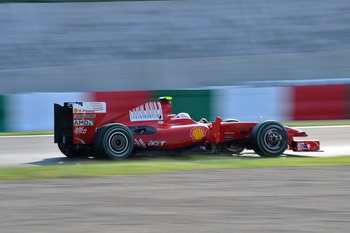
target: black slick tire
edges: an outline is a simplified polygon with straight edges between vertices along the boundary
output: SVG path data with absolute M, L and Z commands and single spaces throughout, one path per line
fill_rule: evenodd
M 95 134 L 93 146 L 96 157 L 102 159 L 110 159 L 119 160 L 124 159 L 130 156 L 133 150 L 134 144 L 134 139 L 132 133 L 129 128 L 121 124 L 117 124 L 113 123 L 114 124 L 109 124 L 101 127 Z
M 251 134 L 251 144 L 252 148 L 256 153 L 262 157 L 277 157 L 283 154 L 283 152 L 287 149 L 288 143 L 288 133 L 284 126 L 278 122 L 274 121 L 268 121 L 257 124 L 253 128 Z
M 245 150 L 245 146 L 242 142 L 238 141 L 234 141 L 232 142 L 226 142 L 221 144 L 222 149 L 226 152 L 232 154 L 238 155 Z

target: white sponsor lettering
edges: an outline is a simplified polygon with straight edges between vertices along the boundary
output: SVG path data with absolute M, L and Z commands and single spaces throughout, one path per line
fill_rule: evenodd
M 146 148 L 146 144 L 144 143 L 142 139 L 138 139 L 134 138 L 136 139 L 134 140 L 136 144 L 140 147 L 143 146 L 141 147 Z
M 309 151 L 311 147 L 308 143 L 299 143 L 298 146 L 298 151 Z
M 94 124 L 94 120 L 74 120 L 73 125 L 76 126 L 93 126 Z
M 79 127 L 74 130 L 74 134 L 86 134 L 87 130 L 88 129 L 81 127 Z
M 73 113 L 106 113 L 106 103 L 104 102 L 82 102 L 81 104 L 75 103 L 73 103 Z
M 148 146 L 152 146 L 159 147 L 164 145 L 166 141 L 149 141 L 148 144 Z

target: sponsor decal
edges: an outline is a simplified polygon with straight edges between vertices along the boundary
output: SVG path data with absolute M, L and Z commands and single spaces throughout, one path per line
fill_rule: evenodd
M 77 119 L 92 118 L 96 118 L 96 114 L 86 114 L 84 115 L 74 115 L 74 118 Z
M 202 128 L 196 127 L 197 128 L 192 128 L 191 133 L 190 131 L 191 136 L 194 141 L 199 141 L 203 140 L 205 136 L 205 132 Z
M 93 126 L 94 124 L 94 120 L 74 120 L 73 123 L 74 126 Z
M 81 127 L 77 127 L 76 129 L 75 127 L 74 134 L 86 134 L 87 132 L 87 128 Z
M 74 109 L 74 113 L 96 113 L 96 111 L 94 110 L 80 109 Z
M 149 141 L 148 144 L 148 146 L 155 147 L 160 147 L 164 145 L 166 141 Z
M 158 102 L 150 102 L 135 108 L 129 111 L 129 115 L 131 123 L 132 122 L 138 121 L 142 121 L 159 120 L 157 121 L 163 120 L 163 116 L 161 104 Z
M 135 138 L 134 140 L 135 144 L 136 144 L 140 147 L 146 148 L 146 144 L 144 143 L 142 139 L 137 139 Z
M 74 103 L 73 106 L 73 113 L 106 113 L 106 103 L 104 102 L 84 102 L 81 104 Z
M 311 147 L 308 143 L 304 142 L 305 143 L 299 143 L 298 146 L 298 150 L 301 151 L 309 151 Z

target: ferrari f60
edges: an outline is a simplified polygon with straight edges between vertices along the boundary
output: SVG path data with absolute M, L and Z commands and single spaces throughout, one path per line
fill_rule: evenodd
M 55 120 L 54 139 L 62 153 L 68 157 L 89 156 L 106 159 L 123 159 L 141 152 L 175 152 L 204 151 L 214 153 L 221 153 L 239 154 L 246 149 L 250 149 L 262 157 L 277 157 L 283 154 L 285 150 L 302 151 L 318 151 L 320 147 L 320 141 L 300 140 L 295 140 L 294 137 L 307 137 L 306 133 L 294 128 L 287 127 L 276 121 L 254 122 L 241 122 L 235 119 L 222 120 L 219 116 L 212 123 L 204 119 L 195 122 L 187 113 L 172 114 L 172 108 L 171 97 L 162 97 L 156 102 L 149 102 L 132 109 L 109 120 L 105 120 L 108 107 L 105 102 L 65 102 L 63 106 L 54 104 Z

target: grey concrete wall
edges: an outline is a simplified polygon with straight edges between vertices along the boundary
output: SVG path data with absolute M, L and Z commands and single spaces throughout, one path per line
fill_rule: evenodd
M 0 76 L 3 82 L 0 86 L 0 93 L 5 94 L 39 91 L 50 92 L 93 91 L 151 90 L 162 89 L 195 88 L 213 86 L 248 85 L 291 85 L 298 80 L 315 80 L 326 79 L 328 84 L 337 83 L 350 83 L 350 51 L 329 52 L 277 55 L 245 56 L 214 58 L 168 60 L 152 60 L 136 62 L 129 62 L 88 66 L 74 66 L 0 71 Z M 289 80 L 283 83 L 280 80 Z
M 2 82 L 0 94 L 24 92 L 49 91 L 87 91 L 189 88 L 216 85 L 232 85 L 248 81 L 290 79 L 350 78 L 349 62 L 350 40 L 350 0 L 290 0 L 286 1 L 274 0 L 215 0 L 193 0 L 191 1 L 165 1 L 72 3 L 0 4 L 0 78 Z

